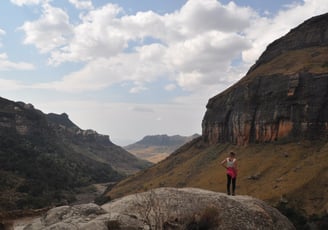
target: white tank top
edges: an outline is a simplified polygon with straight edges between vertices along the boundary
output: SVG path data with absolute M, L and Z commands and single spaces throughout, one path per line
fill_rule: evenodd
M 234 167 L 234 164 L 236 159 L 233 159 L 231 162 L 229 159 L 228 157 L 226 161 L 227 167 Z

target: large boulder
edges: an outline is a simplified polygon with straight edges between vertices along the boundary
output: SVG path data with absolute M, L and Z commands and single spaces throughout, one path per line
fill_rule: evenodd
M 75 206 L 64 206 L 55 208 L 48 211 L 46 215 L 39 220 L 25 227 L 24 230 L 37 230 L 42 229 L 46 230 L 57 229 L 91 229 L 95 230 L 116 229 L 197 229 L 197 227 L 208 227 L 205 229 L 261 229 L 277 229 L 281 230 L 295 229 L 291 222 L 277 210 L 260 200 L 247 196 L 228 196 L 224 194 L 195 188 L 185 188 L 181 189 L 171 188 L 160 188 L 146 192 L 130 195 L 105 204 L 100 207 L 94 204 L 87 204 Z

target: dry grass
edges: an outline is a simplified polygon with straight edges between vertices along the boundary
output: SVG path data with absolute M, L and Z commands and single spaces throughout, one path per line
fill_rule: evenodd
M 263 64 L 250 73 L 250 76 L 260 75 L 277 74 L 279 73 L 287 75 L 291 75 L 300 72 L 305 71 L 310 72 L 316 74 L 324 73 L 328 72 L 328 47 L 310 47 L 312 48 L 307 48 L 299 50 L 290 51 L 283 53 L 267 63 Z
M 161 161 L 170 155 L 170 154 L 175 150 L 169 147 L 162 147 L 150 146 L 140 149 L 129 149 L 128 151 L 139 158 L 146 160 L 153 163 L 157 163 Z

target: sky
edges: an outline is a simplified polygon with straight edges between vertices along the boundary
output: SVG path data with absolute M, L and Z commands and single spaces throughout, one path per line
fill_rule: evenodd
M 46 113 L 68 114 L 70 119 L 82 129 L 90 129 L 109 136 L 115 144 L 123 146 L 133 143 L 148 135 L 164 134 L 189 136 L 196 133 L 201 134 L 201 125 L 208 100 L 238 81 L 256 61 L 268 44 L 285 34 L 308 18 L 328 12 L 327 0 L 277 0 L 273 1 L 257 0 L 113 0 L 0 0 L 0 96 L 15 101 L 23 101 Z

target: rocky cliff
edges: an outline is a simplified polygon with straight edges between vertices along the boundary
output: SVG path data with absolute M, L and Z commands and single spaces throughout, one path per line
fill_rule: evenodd
M 250 143 L 269 142 L 284 140 L 296 140 L 326 138 L 328 127 L 328 28 L 328 13 L 310 19 L 305 22 L 268 46 L 256 63 L 238 83 L 216 96 L 210 99 L 207 105 L 207 110 L 202 123 L 202 134 L 205 141 L 210 144 L 221 143 L 232 143 L 240 145 L 246 145 Z

